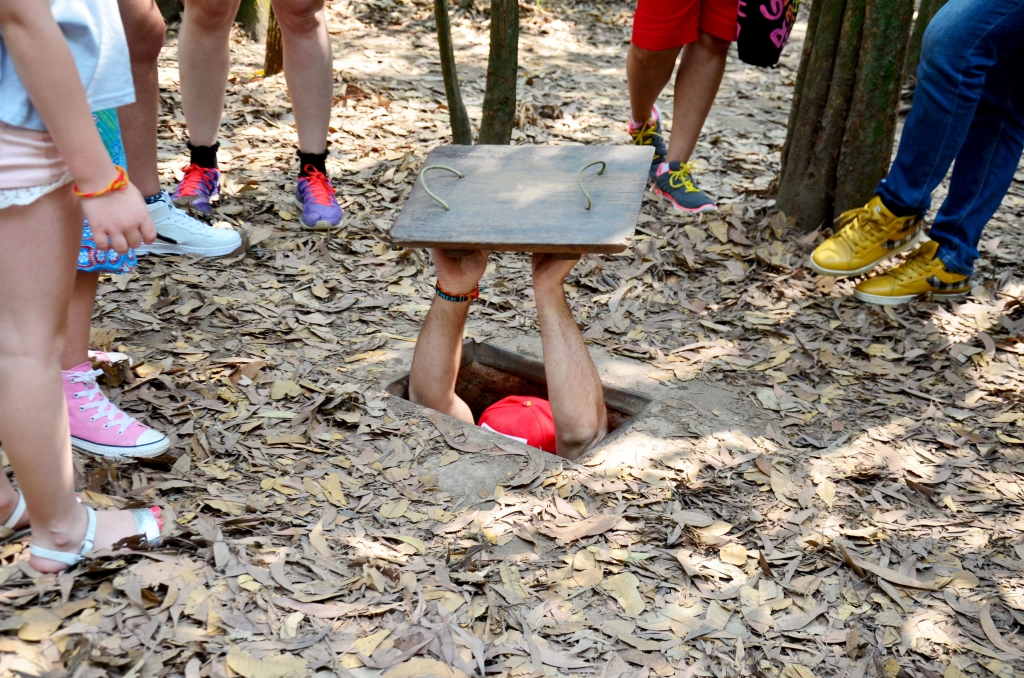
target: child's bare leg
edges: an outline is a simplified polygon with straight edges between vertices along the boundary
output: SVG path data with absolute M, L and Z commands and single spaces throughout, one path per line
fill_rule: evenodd
M 0 287 L 4 292 L 0 297 L 0 438 L 25 496 L 32 519 L 34 544 L 59 551 L 77 552 L 85 535 L 88 518 L 84 507 L 76 501 L 66 404 L 60 376 L 60 362 L 66 334 L 69 303 L 82 233 L 83 213 L 67 185 L 26 206 L 10 207 L 0 211 Z M 137 530 L 129 512 L 98 512 L 95 549 L 106 548 Z M 57 562 L 32 556 L 29 563 L 42 572 L 58 572 L 66 567 Z M 37 250 L 43 243 L 54 263 L 43 267 L 25 253 Z
M 89 360 L 88 355 L 91 323 L 99 277 L 99 273 L 77 271 L 68 314 L 67 337 L 61 361 L 61 370 L 69 370 Z
M 685 46 L 678 70 L 675 84 L 673 128 L 669 145 L 667 161 L 689 162 L 703 126 L 714 102 L 724 74 L 730 42 L 701 31 L 697 41 Z

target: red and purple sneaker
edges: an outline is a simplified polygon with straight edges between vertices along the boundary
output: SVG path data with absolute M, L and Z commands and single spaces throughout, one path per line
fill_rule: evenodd
M 335 189 L 327 176 L 311 165 L 306 165 L 305 169 L 306 175 L 298 178 L 295 199 L 296 204 L 303 209 L 299 220 L 305 227 L 325 229 L 336 227 L 342 220 L 343 212 L 337 200 Z
M 212 210 L 211 200 L 219 195 L 219 185 L 220 173 L 218 168 L 204 168 L 193 163 L 183 168 L 183 179 L 171 197 L 174 203 L 180 207 L 188 205 L 204 214 L 210 214 Z

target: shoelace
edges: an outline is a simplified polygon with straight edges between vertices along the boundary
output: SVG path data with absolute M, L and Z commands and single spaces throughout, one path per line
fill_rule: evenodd
M 668 172 L 669 176 L 669 183 L 670 187 L 675 189 L 684 188 L 687 193 L 701 191 L 694 183 L 691 174 L 693 166 L 693 162 L 681 163 L 679 170 L 671 170 Z
M 330 205 L 335 199 L 335 190 L 328 177 L 311 165 L 306 165 L 305 170 L 307 174 L 305 178 L 306 182 L 302 188 L 305 197 L 312 199 L 314 203 L 322 205 Z
M 898 266 L 889 271 L 889 275 L 893 277 L 897 283 L 901 284 L 927 275 L 934 264 L 936 259 L 933 255 L 930 259 L 925 252 L 919 252 L 906 260 Z
M 652 119 L 646 122 L 638 128 L 630 130 L 634 145 L 653 145 L 655 138 L 659 138 L 663 136 L 656 131 L 657 125 L 657 121 Z
M 193 163 L 183 168 L 184 177 L 177 191 L 179 195 L 197 195 L 201 189 L 207 192 L 212 191 L 212 185 L 216 178 L 216 174 L 217 170 L 201 167 Z
M 866 207 L 860 207 L 841 213 L 838 220 L 843 236 L 857 252 L 877 244 L 878 238 L 884 235 L 886 229 L 880 214 Z
M 79 406 L 82 412 L 94 409 L 100 410 L 90 417 L 90 421 L 96 421 L 104 417 L 108 418 L 108 423 L 102 424 L 105 430 L 115 426 L 119 426 L 118 435 L 123 434 L 136 420 L 129 416 L 114 405 L 109 400 L 99 387 L 96 378 L 104 372 L 101 370 L 91 370 L 77 374 L 70 379 L 71 383 L 79 383 L 93 386 L 90 389 L 74 393 L 75 398 L 86 398 L 91 400 L 98 395 L 99 399 L 84 405 Z M 123 418 L 118 422 L 119 417 Z

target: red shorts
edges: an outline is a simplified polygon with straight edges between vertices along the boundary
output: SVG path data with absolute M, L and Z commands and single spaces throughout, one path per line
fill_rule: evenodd
M 735 41 L 738 33 L 737 25 L 739 0 L 639 0 L 635 14 L 632 33 L 632 44 L 649 51 L 673 49 L 697 41 L 699 30 L 726 41 Z

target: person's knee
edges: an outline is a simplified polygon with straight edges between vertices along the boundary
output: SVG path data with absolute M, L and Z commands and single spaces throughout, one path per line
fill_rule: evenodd
M 134 64 L 146 64 L 155 63 L 164 44 L 166 31 L 166 24 L 157 6 L 151 3 L 134 3 L 140 6 L 137 11 L 124 12 L 125 32 L 129 47 L 130 57 Z
M 727 55 L 731 42 L 702 31 L 698 35 L 698 45 L 703 49 L 717 55 Z
M 323 6 L 323 0 L 279 0 L 273 3 L 275 14 L 283 32 L 296 33 L 309 33 L 317 31 L 322 20 L 318 14 Z
M 962 29 L 955 14 L 940 11 L 931 20 L 923 35 L 922 40 L 920 60 L 922 64 L 927 63 L 929 67 L 941 69 L 950 65 L 953 58 L 958 51 L 965 57 L 974 46 L 963 40 L 961 35 Z
M 237 0 L 185 0 L 185 15 L 186 19 L 205 29 L 217 29 L 230 28 L 237 12 L 238 4 Z
M 679 48 L 664 50 L 649 50 L 641 48 L 632 43 L 629 48 L 630 56 L 635 62 L 638 65 L 645 70 L 654 69 L 667 63 L 674 65 L 678 55 Z

